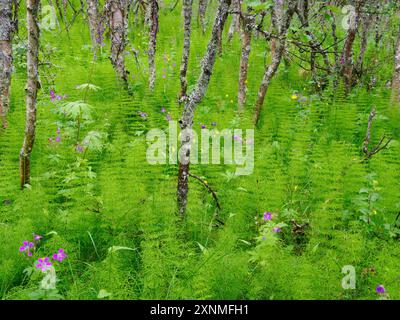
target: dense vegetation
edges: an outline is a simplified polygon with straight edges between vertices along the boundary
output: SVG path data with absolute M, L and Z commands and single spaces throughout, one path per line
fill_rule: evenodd
M 2 299 L 394 299 L 400 299 L 399 269 L 400 203 L 400 130 L 399 101 L 395 92 L 395 55 L 400 21 L 395 0 L 376 7 L 360 0 L 363 14 L 371 19 L 361 69 L 356 67 L 363 40 L 363 24 L 359 23 L 351 58 L 355 67 L 351 80 L 339 70 L 348 30 L 342 26 L 344 3 L 337 1 L 327 8 L 324 1 L 310 1 L 310 26 L 306 27 L 294 13 L 289 29 L 283 56 L 263 102 L 259 120 L 254 122 L 254 108 L 265 69 L 272 59 L 271 41 L 259 30 L 253 29 L 247 77 L 247 97 L 242 111 L 238 111 L 238 81 L 241 52 L 240 29 L 229 39 L 229 28 L 235 13 L 229 12 L 222 37 L 222 52 L 217 56 L 206 93 L 196 110 L 193 127 L 198 133 L 202 128 L 254 128 L 255 171 L 250 175 L 236 176 L 232 165 L 191 164 L 190 171 L 201 179 L 191 179 L 185 215 L 178 214 L 177 195 L 178 164 L 149 164 L 146 159 L 146 133 L 153 128 L 168 129 L 169 121 L 181 119 L 183 108 L 180 69 L 184 41 L 182 2 L 159 1 L 157 39 L 155 57 L 155 87 L 149 86 L 148 47 L 150 30 L 140 1 L 131 4 L 124 62 L 128 73 L 126 82 L 110 60 L 110 31 L 106 30 L 94 57 L 86 11 L 77 0 L 72 2 L 75 12 L 69 4 L 53 29 L 41 25 L 39 59 L 40 88 L 37 101 L 36 137 L 31 157 L 29 184 L 20 185 L 20 152 L 24 134 L 26 112 L 25 93 L 27 78 L 27 25 L 25 4 L 21 3 L 18 14 L 19 31 L 13 35 L 13 67 L 10 104 L 6 125 L 0 131 L 0 293 Z M 188 93 L 195 89 L 210 39 L 219 1 L 211 1 L 205 13 L 205 34 L 197 18 L 198 2 L 194 2 L 188 72 Z M 240 10 L 254 14 L 256 23 L 268 31 L 275 1 L 243 3 Z M 310 42 L 315 39 L 328 51 L 333 72 L 326 72 L 323 54 L 317 54 L 314 70 L 309 66 Z M 46 267 L 37 265 L 43 257 L 49 257 L 56 272 L 57 285 L 46 289 L 42 281 Z M 346 289 L 342 284 L 344 266 L 355 266 L 355 289 Z M 391 141 L 375 154 L 363 152 L 368 124 L 372 125 L 367 150 L 373 150 L 385 135 Z M 339 65 L 335 65 L 334 40 L 330 32 L 333 16 L 336 22 Z M 216 193 L 221 209 L 217 208 L 213 194 L 206 186 Z

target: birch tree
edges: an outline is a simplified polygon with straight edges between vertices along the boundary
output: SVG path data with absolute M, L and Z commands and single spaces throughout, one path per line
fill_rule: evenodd
M 247 89 L 247 77 L 248 71 L 249 59 L 251 48 L 252 29 L 255 22 L 255 16 L 249 12 L 240 15 L 241 27 L 241 53 L 239 74 L 238 97 L 238 107 L 241 112 L 246 101 Z
M 296 8 L 296 1 L 290 0 L 288 3 L 288 7 L 285 13 L 283 14 L 276 15 L 277 19 L 274 23 L 278 24 L 274 28 L 275 30 L 279 30 L 278 36 L 274 36 L 277 42 L 276 47 L 272 50 L 272 60 L 265 70 L 264 74 L 258 93 L 257 99 L 255 105 L 253 120 L 256 125 L 259 120 L 261 111 L 264 101 L 267 92 L 272 78 L 275 74 L 279 66 L 285 49 L 287 32 L 291 22 L 294 12 Z
M 184 26 L 184 43 L 181 63 L 180 70 L 180 76 L 181 90 L 180 97 L 185 99 L 187 90 L 188 83 L 187 82 L 187 73 L 190 51 L 190 42 L 191 30 L 192 10 L 192 6 L 193 0 L 183 0 L 183 7 L 182 12 L 183 10 Z
M 99 4 L 98 0 L 87 0 L 87 10 L 89 26 L 92 45 L 92 48 L 94 52 L 96 52 L 100 42 L 101 41 L 99 33 L 99 25 L 100 21 L 99 16 Z
M 10 94 L 10 90 L 12 67 L 12 35 L 13 31 L 12 12 L 12 0 L 0 0 L 0 125 L 6 129 L 7 124 L 6 120 L 6 116 L 9 109 Z
M 205 21 L 206 13 L 208 2 L 208 0 L 199 0 L 198 15 L 198 19 L 200 23 L 201 29 L 203 34 L 205 34 L 206 29 L 206 25 Z
M 201 64 L 201 71 L 195 87 L 190 93 L 187 100 L 186 100 L 181 120 L 180 119 L 181 135 L 181 142 L 178 177 L 177 200 L 179 215 L 184 216 L 186 211 L 188 191 L 188 184 L 190 159 L 191 137 L 191 133 L 195 111 L 198 105 L 204 97 L 208 87 L 217 55 L 217 50 L 219 33 L 223 30 L 226 21 L 231 0 L 219 0 L 219 4 L 214 22 L 211 38 L 208 44 L 207 50 Z
M 39 43 L 39 39 L 40 33 L 38 21 L 38 15 L 40 3 L 40 0 L 27 0 L 27 21 L 28 39 L 27 62 L 27 74 L 26 97 L 26 115 L 25 134 L 22 148 L 20 152 L 20 176 L 21 188 L 30 183 L 30 158 L 35 139 L 36 117 L 36 111 L 37 93 L 40 88 L 38 69 Z
M 109 0 L 106 5 L 106 9 L 108 14 L 108 19 L 111 41 L 111 52 L 110 59 L 114 69 L 119 79 L 127 86 L 128 82 L 128 72 L 125 66 L 125 59 L 124 54 L 127 41 L 128 15 L 129 8 L 129 4 L 128 0 Z
M 392 97 L 394 101 L 400 102 L 400 28 L 398 34 L 397 38 L 395 55 L 394 62 L 394 72 L 392 82 Z
M 149 19 L 149 30 L 150 28 L 149 37 L 149 47 L 148 51 L 149 65 L 149 87 L 152 91 L 155 88 L 156 72 L 155 58 L 157 41 L 158 25 L 158 11 L 159 9 L 157 0 L 150 0 L 148 17 Z
M 360 17 L 360 9 L 363 3 L 363 0 L 354 0 L 355 9 L 350 19 L 349 27 L 347 33 L 346 39 L 344 45 L 341 58 L 341 65 L 342 63 L 341 73 L 345 84 L 346 92 L 349 92 L 352 85 L 354 64 L 353 61 L 353 47 L 357 33 L 359 25 Z

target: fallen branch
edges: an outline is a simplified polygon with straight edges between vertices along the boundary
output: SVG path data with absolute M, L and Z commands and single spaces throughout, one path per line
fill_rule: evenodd
M 221 208 L 218 197 L 217 196 L 214 190 L 209 186 L 207 182 L 200 177 L 189 172 L 189 176 L 201 182 L 212 195 L 216 203 L 216 206 L 218 210 L 216 213 L 216 215 L 214 217 L 216 221 L 223 225 L 225 223 L 218 218 L 218 213 L 221 209 Z
M 378 143 L 370 152 L 369 147 L 369 146 L 371 135 L 371 133 L 372 123 L 376 115 L 376 108 L 374 107 L 371 111 L 368 119 L 368 123 L 366 135 L 362 151 L 365 153 L 365 157 L 364 161 L 369 159 L 380 151 L 386 148 L 392 140 L 392 138 L 387 138 L 387 140 L 384 144 L 386 137 L 384 134 L 383 136 Z

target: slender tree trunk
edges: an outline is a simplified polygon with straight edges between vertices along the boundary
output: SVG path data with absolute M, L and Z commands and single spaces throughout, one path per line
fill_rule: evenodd
M 99 25 L 100 21 L 99 16 L 99 4 L 98 0 L 87 0 L 87 10 L 91 39 L 93 52 L 96 52 L 101 42 L 101 35 L 99 35 Z
M 361 77 L 363 73 L 364 58 L 367 47 L 368 41 L 368 33 L 371 23 L 371 17 L 368 13 L 364 13 L 366 14 L 361 15 L 361 23 L 362 27 L 361 40 L 360 51 L 356 64 L 356 68 L 358 76 Z
M 239 14 L 241 11 L 241 0 L 233 0 L 232 3 L 232 8 L 234 11 L 234 12 L 232 16 L 232 20 L 229 29 L 227 39 L 228 42 L 232 42 L 231 41 L 235 32 L 239 32 L 240 30 L 240 19 Z
M 152 91 L 155 87 L 156 73 L 155 59 L 157 39 L 158 27 L 158 9 L 159 9 L 157 0 L 151 0 L 149 4 L 149 25 L 150 29 L 149 38 L 149 48 L 148 52 L 149 58 L 149 87 Z
M 186 97 L 188 83 L 187 82 L 187 73 L 190 51 L 190 44 L 191 30 L 192 8 L 192 0 L 183 0 L 183 6 L 184 28 L 184 43 L 181 63 L 180 70 L 180 76 L 181 90 L 180 97 L 182 98 Z
M 124 53 L 126 45 L 127 39 L 127 26 L 128 12 L 129 8 L 127 0 L 109 0 L 107 7 L 109 11 L 109 25 L 111 41 L 111 52 L 110 59 L 116 73 L 119 79 L 127 86 L 128 82 L 128 71 L 126 70 Z
M 8 112 L 9 108 L 10 95 L 10 91 L 12 68 L 12 35 L 13 31 L 12 10 L 12 0 L 0 0 L 0 126 L 7 128 L 6 116 Z
M 356 7 L 355 11 L 354 16 L 349 26 L 346 39 L 343 50 L 341 60 L 342 66 L 341 71 L 345 84 L 346 92 L 349 92 L 352 85 L 354 63 L 353 62 L 353 47 L 356 36 L 359 23 L 360 15 L 360 8 L 362 4 L 362 1 L 358 0 L 356 2 Z
M 240 65 L 239 76 L 238 99 L 238 105 L 239 111 L 243 111 L 244 106 L 246 101 L 247 87 L 247 77 L 248 71 L 249 57 L 251 50 L 252 28 L 252 23 L 254 23 L 254 16 L 249 13 L 243 15 L 241 19 L 242 24 L 241 39 L 241 52 Z
M 280 24 L 279 30 L 280 30 L 278 39 L 276 39 L 278 43 L 276 48 L 273 53 L 272 61 L 266 69 L 258 92 L 258 96 L 256 101 L 253 119 L 254 123 L 257 124 L 259 120 L 261 112 L 265 97 L 269 87 L 270 82 L 277 70 L 281 61 L 285 49 L 286 43 L 286 39 L 287 31 L 290 25 L 294 12 L 296 8 L 296 1 L 292 0 L 293 1 L 289 1 L 289 6 L 286 12 L 283 17 L 279 20 L 277 20 L 277 23 Z M 283 23 L 280 22 L 283 21 Z
M 208 0 L 199 0 L 198 17 L 202 31 L 203 34 L 205 34 L 206 29 L 206 25 L 205 21 L 206 13 L 208 2 Z
M 20 152 L 20 174 L 21 188 L 23 189 L 25 185 L 30 183 L 30 157 L 34 143 L 35 138 L 36 116 L 36 107 L 37 93 L 40 87 L 38 72 L 39 40 L 40 31 L 38 21 L 38 15 L 40 0 L 27 0 L 27 18 L 28 40 L 27 63 L 27 76 L 28 76 L 26 88 L 26 116 L 25 135 L 22 148 Z
M 193 122 L 194 114 L 198 104 L 201 102 L 205 95 L 211 77 L 217 54 L 218 39 L 218 35 L 223 29 L 226 21 L 231 0 L 219 0 L 219 4 L 216 15 L 212 32 L 211 38 L 208 45 L 207 51 L 201 63 L 201 72 L 195 87 L 186 100 L 180 124 L 182 131 L 182 138 L 180 153 L 178 178 L 177 199 L 179 215 L 184 216 L 186 211 L 188 190 L 188 182 L 190 161 L 191 133 Z
M 396 49 L 394 63 L 394 72 L 392 82 L 392 100 L 398 103 L 400 102 L 400 29 L 399 31 L 396 45 Z

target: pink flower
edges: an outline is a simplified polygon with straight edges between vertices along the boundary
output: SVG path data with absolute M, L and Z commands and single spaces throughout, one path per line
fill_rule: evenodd
M 49 257 L 45 257 L 43 258 L 39 258 L 37 261 L 36 267 L 37 269 L 41 269 L 43 272 L 49 269 L 50 266 L 52 265 L 50 261 Z
M 62 260 L 68 257 L 67 256 L 64 251 L 63 249 L 59 249 L 58 251 L 59 252 L 52 255 L 53 259 L 58 261 L 60 262 L 64 261 Z
M 272 213 L 270 212 L 265 212 L 263 215 L 263 219 L 267 221 L 272 219 Z

